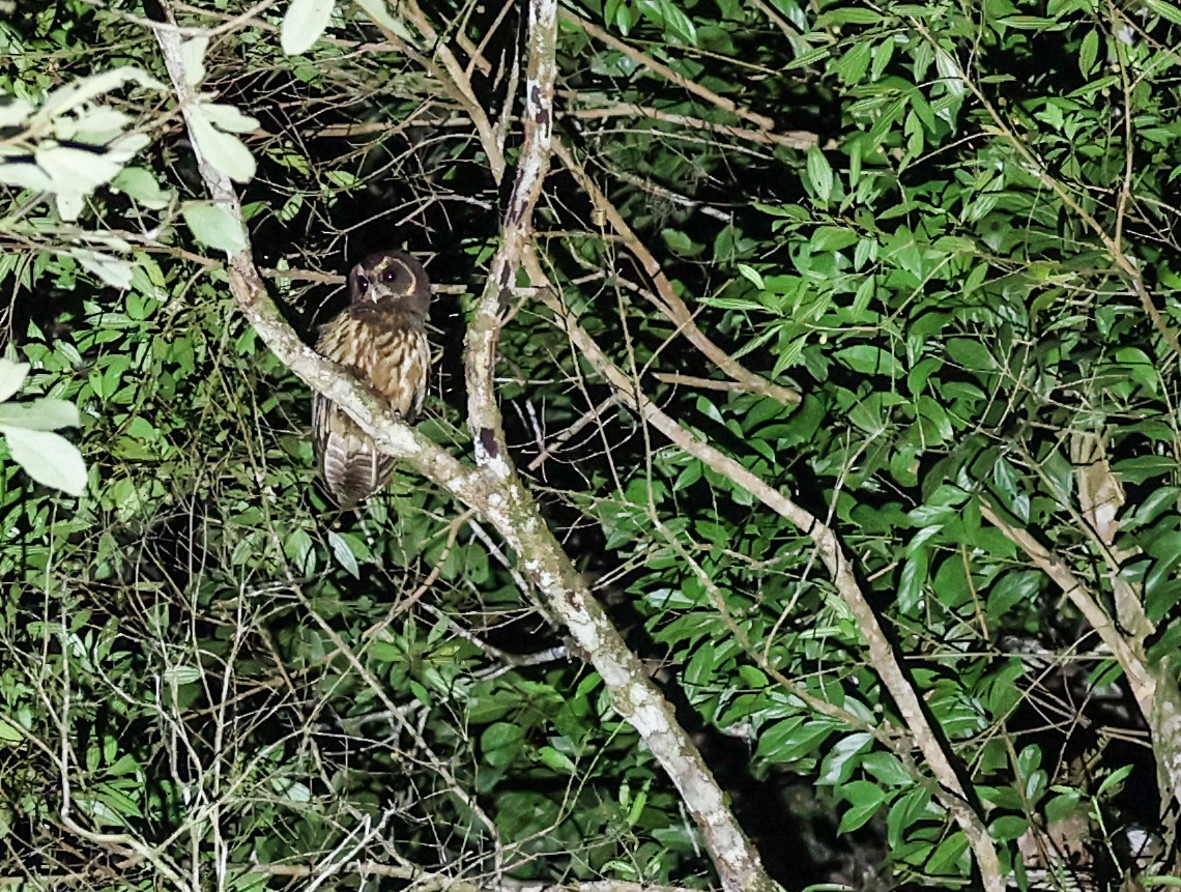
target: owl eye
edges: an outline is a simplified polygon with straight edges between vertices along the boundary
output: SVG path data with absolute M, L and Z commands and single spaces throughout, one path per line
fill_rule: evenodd
M 364 291 L 368 289 L 370 282 L 367 276 L 358 274 L 356 277 L 356 286 L 360 291 Z
M 388 284 L 394 282 L 397 278 L 397 269 L 387 268 L 382 272 L 381 277 L 382 281 Z

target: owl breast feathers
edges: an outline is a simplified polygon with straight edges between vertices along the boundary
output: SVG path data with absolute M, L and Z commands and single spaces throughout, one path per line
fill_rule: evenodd
M 370 255 L 358 263 L 349 274 L 351 304 L 322 328 L 315 348 L 321 355 L 349 369 L 375 393 L 385 398 L 408 423 L 414 422 L 423 406 L 431 357 L 425 329 L 429 311 L 430 287 L 426 272 L 415 259 L 401 252 L 391 251 Z M 371 438 L 330 400 L 313 393 L 313 439 L 320 467 L 332 496 L 342 509 L 352 508 L 385 485 L 393 468 L 393 460 L 380 452 Z

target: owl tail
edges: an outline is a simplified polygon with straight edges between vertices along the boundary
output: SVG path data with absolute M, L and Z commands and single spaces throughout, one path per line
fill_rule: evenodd
M 385 485 L 391 470 L 392 462 L 388 457 L 374 450 L 344 450 L 334 451 L 330 443 L 324 457 L 324 475 L 334 499 L 342 510 L 351 510 Z

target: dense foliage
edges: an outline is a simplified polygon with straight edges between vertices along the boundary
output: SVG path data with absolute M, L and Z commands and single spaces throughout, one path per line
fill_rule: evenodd
M 555 154 L 533 222 L 534 267 L 512 292 L 499 342 L 498 390 L 512 457 L 567 552 L 676 708 L 779 883 L 963 888 L 989 874 L 921 740 L 944 752 L 1012 883 L 1117 888 L 1126 870 L 1148 888 L 1170 872 L 1180 747 L 1167 721 L 1177 702 L 1181 539 L 1178 202 L 1181 8 L 1165 0 L 881 4 L 856 0 L 580 0 L 563 8 L 558 41 Z M 363 253 L 395 245 L 424 258 L 434 281 L 435 374 L 421 431 L 458 457 L 470 457 L 461 339 L 499 237 L 520 143 L 526 29 L 522 4 L 337 2 L 321 35 L 312 2 L 176 4 L 205 130 L 185 130 L 153 30 L 155 2 L 22 4 L 0 26 L 0 268 L 9 356 L 33 371 L 0 379 L 0 455 L 0 880 L 106 888 L 282 888 L 314 874 L 339 887 L 617 880 L 709 887 L 713 869 L 672 782 L 483 518 L 408 469 L 357 513 L 336 513 L 317 478 L 307 433 L 310 395 L 237 311 L 223 259 L 249 242 L 288 321 L 307 338 L 343 304 L 340 274 Z M 817 548 L 816 530 L 775 511 L 748 479 L 791 498 L 841 541 L 853 574 L 841 583 Z M 239 185 L 247 231 L 208 202 L 192 144 Z M 72 456 L 51 446 L 38 472 L 26 432 L 61 429 L 82 451 L 90 477 L 81 497 L 68 495 Z M 754 477 L 726 472 L 705 449 L 678 442 L 643 407 L 653 406 Z M 916 691 L 934 736 L 900 703 L 895 681 Z

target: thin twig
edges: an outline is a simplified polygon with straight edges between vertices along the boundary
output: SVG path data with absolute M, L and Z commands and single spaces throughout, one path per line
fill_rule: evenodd
M 564 8 L 562 12 L 563 20 L 576 25 L 601 42 L 617 50 L 644 67 L 712 104 L 752 123 L 764 130 L 773 130 L 775 123 L 772 118 L 754 112 L 680 74 L 652 57 L 638 50 L 591 22 Z
M 789 388 L 773 383 L 750 371 L 726 351 L 711 340 L 697 325 L 690 310 L 677 294 L 655 257 L 628 224 L 619 211 L 576 159 L 568 147 L 556 139 L 555 154 L 573 175 L 598 210 L 602 212 L 608 223 L 635 258 L 655 286 L 659 300 L 653 300 L 654 305 L 675 324 L 676 328 L 725 374 L 734 380 L 742 383 L 748 391 L 769 397 L 786 406 L 793 406 L 801 401 L 800 395 Z

